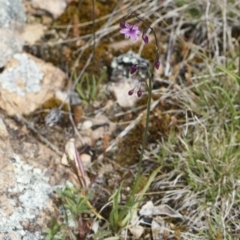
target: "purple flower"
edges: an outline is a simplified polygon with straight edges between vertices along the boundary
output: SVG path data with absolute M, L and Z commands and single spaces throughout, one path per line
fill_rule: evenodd
M 158 59 L 156 62 L 155 60 L 154 67 L 158 70 L 160 66 L 160 61 Z
M 130 69 L 130 73 L 132 74 L 136 72 L 137 70 L 137 65 L 132 65 Z
M 149 41 L 149 39 L 147 35 L 145 34 L 143 34 L 142 37 L 142 39 L 145 43 L 146 45 Z
M 138 26 L 134 25 L 131 25 L 125 22 L 124 23 L 120 23 L 120 27 L 123 29 L 120 30 L 120 34 L 121 33 L 125 35 L 125 38 L 129 38 L 129 37 L 134 41 L 136 41 L 139 34 L 141 33 L 139 29 L 138 30 Z

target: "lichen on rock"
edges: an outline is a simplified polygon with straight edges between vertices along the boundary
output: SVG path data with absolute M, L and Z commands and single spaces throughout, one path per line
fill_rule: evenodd
M 37 109 L 47 100 L 53 97 L 57 91 L 61 90 L 65 87 L 66 74 L 57 68 L 48 63 L 43 62 L 43 61 L 28 54 L 22 53 L 18 53 L 6 64 L 4 70 L 0 75 L 0 89 L 1 93 L 0 100 L 0 108 L 4 109 L 9 115 L 24 114 L 28 115 Z
M 42 239 L 42 233 L 38 230 L 33 233 L 24 228 L 23 223 L 29 223 L 33 221 L 38 224 L 44 225 L 45 223 L 41 222 L 40 212 L 45 210 L 49 212 L 49 207 L 51 208 L 49 197 L 55 188 L 49 185 L 49 177 L 45 177 L 45 172 L 41 170 L 23 162 L 18 155 L 14 155 L 11 161 L 13 162 L 14 174 L 11 178 L 15 178 L 15 184 L 8 188 L 8 195 L 5 200 L 4 206 L 0 208 L 0 214 L 1 218 L 0 225 L 0 233 L 4 232 L 9 234 L 13 234 L 15 238 L 20 239 Z
M 23 0 L 13 0 L 15 1 L 9 0 L 0 0 L 0 28 L 7 28 L 12 27 L 13 24 L 17 23 L 21 26 L 23 27 L 26 20 L 26 16 L 23 8 L 22 1 Z
M 2 88 L 7 90 L 12 93 L 14 92 L 18 94 L 20 96 L 25 96 L 26 93 L 30 93 L 31 92 L 35 93 L 40 91 L 41 89 L 41 84 L 40 86 L 41 80 L 42 80 L 44 75 L 40 69 L 34 61 L 28 58 L 26 54 L 14 54 L 14 59 L 18 61 L 19 65 L 15 68 L 9 68 L 1 74 L 0 75 L 0 82 L 2 86 Z
M 26 17 L 21 0 L 9 1 L 11 0 L 0 0 L 0 37 L 1 35 L 0 42 L 0 67 L 3 67 L 8 60 L 12 57 L 14 53 L 21 51 L 23 44 L 22 38 L 21 38 L 20 34 L 23 29 L 25 25 Z

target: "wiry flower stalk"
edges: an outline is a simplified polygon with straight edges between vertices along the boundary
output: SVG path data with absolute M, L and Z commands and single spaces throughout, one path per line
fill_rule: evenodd
M 143 157 L 144 151 L 146 147 L 148 130 L 149 128 L 149 121 L 151 105 L 152 93 L 152 87 L 154 68 L 158 70 L 160 66 L 159 55 L 159 50 L 157 38 L 154 29 L 147 24 L 145 20 L 138 16 L 134 13 L 130 13 L 127 17 L 132 16 L 132 15 L 142 22 L 146 25 L 147 29 L 150 29 L 154 36 L 156 49 L 156 53 L 154 61 L 151 68 L 150 67 L 149 76 L 149 82 L 148 84 L 145 80 L 147 86 L 148 92 L 148 100 L 147 104 L 146 121 L 145 126 L 142 146 L 141 150 L 136 179 L 130 196 L 129 201 L 132 201 L 137 190 L 140 182 L 141 177 L 140 179 L 141 174 Z M 122 28 L 119 32 L 124 34 L 126 38 L 130 38 L 134 41 L 136 41 L 138 36 L 141 32 L 140 31 L 136 25 L 131 25 L 129 24 L 124 21 L 124 22 L 119 23 L 121 28 Z M 149 41 L 149 39 L 147 35 L 146 36 L 146 31 L 143 31 L 142 35 L 142 39 L 146 45 Z M 133 65 L 130 69 L 130 73 L 132 74 L 136 72 L 139 66 L 137 65 Z M 139 89 L 137 92 L 138 97 L 142 97 L 141 85 L 141 83 Z M 133 95 L 136 85 L 133 89 L 128 92 L 129 95 Z

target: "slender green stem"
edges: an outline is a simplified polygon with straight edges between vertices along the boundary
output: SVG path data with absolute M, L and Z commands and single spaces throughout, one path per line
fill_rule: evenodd
M 143 157 L 145 148 L 146 148 L 147 139 L 149 126 L 149 122 L 151 106 L 152 92 L 152 86 L 153 74 L 154 68 L 152 68 L 151 71 L 149 79 L 148 90 L 148 98 L 147 105 L 146 120 L 144 132 L 143 141 L 141 150 L 140 157 L 138 165 L 138 169 L 135 183 L 133 187 L 133 189 L 130 196 L 130 201 L 132 201 L 135 194 L 138 188 L 140 182 L 141 176 L 140 178 L 141 173 Z
M 156 34 L 154 30 L 144 19 L 140 17 L 136 14 L 132 12 L 127 16 L 127 18 L 131 15 L 135 16 L 138 20 L 142 21 L 147 27 L 147 28 L 151 30 L 154 36 L 155 41 L 156 51 L 155 59 L 149 74 L 149 77 L 148 92 L 147 111 L 146 114 L 146 120 L 144 132 L 143 141 L 141 150 L 140 157 L 138 165 L 138 169 L 136 179 L 130 196 L 128 200 L 128 203 L 132 203 L 134 199 L 134 196 L 137 191 L 141 178 L 141 174 L 143 157 L 147 142 L 148 131 L 149 127 L 149 121 L 151 108 L 152 90 L 153 75 L 156 62 L 159 61 L 159 51 L 158 42 Z M 143 34 L 144 36 L 144 31 Z

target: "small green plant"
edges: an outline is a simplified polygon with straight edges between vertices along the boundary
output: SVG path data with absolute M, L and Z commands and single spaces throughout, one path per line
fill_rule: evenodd
M 55 219 L 52 222 L 50 227 L 45 230 L 46 234 L 47 232 L 47 237 L 46 235 L 45 240 L 61 239 L 65 239 L 66 238 L 62 235 L 59 235 L 59 234 L 61 230 L 61 225 L 59 225 Z
M 90 202 L 90 198 L 94 196 L 86 190 L 87 186 L 86 181 L 86 175 L 83 168 L 83 164 L 80 156 L 73 141 L 69 140 L 68 145 L 65 152 L 68 163 L 72 170 L 75 174 L 77 178 L 79 183 L 79 187 L 71 186 L 67 186 L 63 189 L 58 189 L 57 193 L 61 202 L 61 205 L 64 209 L 64 214 L 65 212 L 63 223 L 59 224 L 57 221 L 53 221 L 51 226 L 45 230 L 48 234 L 44 240 L 55 239 L 65 239 L 65 238 L 73 240 L 79 239 L 75 236 L 79 235 L 80 239 L 84 239 L 87 234 L 91 231 L 91 224 L 89 225 L 87 220 L 84 218 L 84 214 L 92 213 L 98 219 L 102 219 L 102 215 L 98 214 Z
M 120 195 L 122 188 L 122 183 L 120 186 L 111 197 L 110 200 L 112 203 L 112 208 L 111 212 L 109 216 L 109 220 L 110 228 L 115 232 L 117 232 L 125 227 L 131 220 L 134 213 L 134 212 L 138 211 L 140 205 L 144 196 L 160 170 L 161 166 L 160 168 L 155 169 L 152 173 L 148 178 L 147 182 L 144 181 L 144 185 L 143 189 L 136 194 L 138 195 L 134 198 L 129 197 L 125 205 L 120 204 L 119 201 Z M 139 182 L 140 183 L 143 178 L 141 178 Z
M 76 89 L 80 97 L 85 104 L 88 104 L 96 100 L 100 93 L 100 86 L 106 76 L 106 67 L 104 67 L 98 79 L 93 73 L 91 76 L 87 73 L 85 73 L 80 81 L 76 86 Z
M 77 218 L 77 216 L 83 213 L 89 213 L 91 212 L 89 206 L 87 202 L 91 196 L 92 195 L 83 196 L 81 193 L 82 190 L 76 190 L 78 189 L 74 186 L 67 186 L 64 190 L 58 189 L 57 192 L 63 203 L 64 208 L 68 210 L 74 218 Z
M 62 206 L 64 209 L 65 214 L 64 218 L 64 222 L 60 224 L 55 220 L 53 220 L 51 226 L 44 231 L 48 234 L 46 235 L 45 240 L 55 239 L 59 239 L 64 240 L 67 236 L 74 240 L 77 239 L 75 234 L 79 231 L 80 225 L 85 223 L 82 218 L 82 214 L 87 214 L 92 212 L 92 207 L 89 203 L 89 199 L 91 198 L 92 194 L 84 195 L 82 193 L 83 189 L 78 189 L 74 186 L 67 186 L 63 189 L 57 189 L 57 193 L 61 201 Z M 82 230 L 83 235 L 89 230 L 86 226 L 86 229 Z

